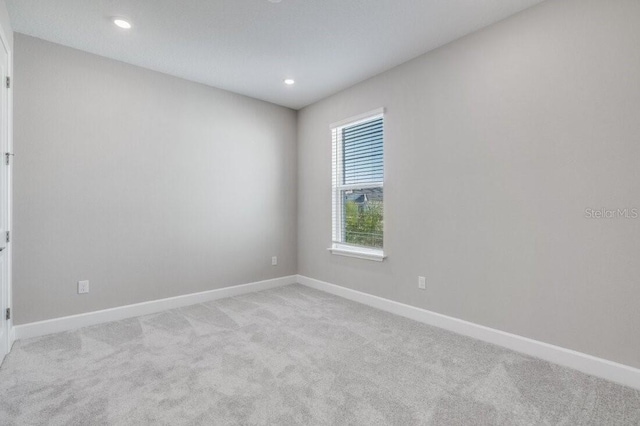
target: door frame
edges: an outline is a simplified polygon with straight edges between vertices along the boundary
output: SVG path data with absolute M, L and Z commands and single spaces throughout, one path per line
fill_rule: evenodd
M 7 53 L 7 76 L 11 78 L 11 87 L 7 89 L 7 152 L 13 153 L 13 47 L 6 34 L 7 28 L 3 28 L 0 23 L 0 48 L 4 48 Z M 8 352 L 10 352 L 15 339 L 15 331 L 13 325 L 12 292 L 12 243 L 13 237 L 6 247 L 7 279 L 6 292 L 7 308 L 11 309 L 12 314 L 7 324 L 7 331 L 6 335 Z M 7 168 L 7 200 L 8 204 L 7 209 L 7 229 L 12 235 L 13 213 L 13 162 L 11 159 Z M 1 312 L 0 315 L 5 315 L 5 312 Z M 3 157 L 0 161 L 6 161 Z M 5 152 L 0 154 L 4 157 Z M 5 84 L 5 82 L 0 82 L 0 84 Z

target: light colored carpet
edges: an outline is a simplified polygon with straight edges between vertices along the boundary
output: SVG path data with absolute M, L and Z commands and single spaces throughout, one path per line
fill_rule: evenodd
M 519 424 L 590 424 L 595 425 L 640 424 L 640 392 L 474 340 L 459 336 L 298 285 L 230 298 L 146 316 L 18 342 L 0 370 L 0 425 L 57 424 L 61 425 L 228 424 L 257 425 L 440 424 L 444 425 Z

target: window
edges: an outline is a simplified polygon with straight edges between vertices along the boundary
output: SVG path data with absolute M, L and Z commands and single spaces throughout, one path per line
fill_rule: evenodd
M 383 249 L 383 221 L 384 213 L 383 204 L 384 160 L 384 122 L 383 109 L 350 120 L 332 125 L 332 156 L 333 180 L 332 184 L 333 194 L 333 243 L 330 249 L 332 253 L 380 261 L 384 260 Z

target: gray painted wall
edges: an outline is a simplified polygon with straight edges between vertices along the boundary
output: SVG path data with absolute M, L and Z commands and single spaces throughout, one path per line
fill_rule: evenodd
M 296 270 L 296 111 L 153 72 L 18 34 L 15 38 L 15 145 L 14 308 L 16 325 L 24 323 L 294 274 Z M 76 281 L 90 279 L 90 294 L 76 295 Z M 271 267 L 271 255 L 279 256 L 279 266 Z
M 6 5 L 6 0 L 0 0 L 0 28 L 2 28 L 7 38 L 11 48 L 13 47 L 13 32 L 8 11 Z
M 548 2 L 432 52 L 300 111 L 298 125 L 298 221 L 298 269 L 300 274 L 640 368 L 640 219 L 586 219 L 585 208 L 640 208 L 640 3 L 636 0 L 561 0 Z M 331 238 L 331 143 L 329 124 L 382 106 L 386 108 L 385 249 L 389 257 L 383 264 L 328 254 Z M 417 275 L 426 275 L 428 291 L 417 290 Z

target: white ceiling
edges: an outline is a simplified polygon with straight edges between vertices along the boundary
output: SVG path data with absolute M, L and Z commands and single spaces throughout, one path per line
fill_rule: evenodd
M 543 0 L 283 0 L 279 3 L 261 0 L 9 0 L 7 4 L 15 31 L 125 62 L 297 109 L 467 34 L 505 18 Z M 117 29 L 109 18 L 115 15 L 127 17 L 134 26 L 128 31 Z M 284 86 L 283 78 L 292 77 L 297 83 L 291 87 Z

